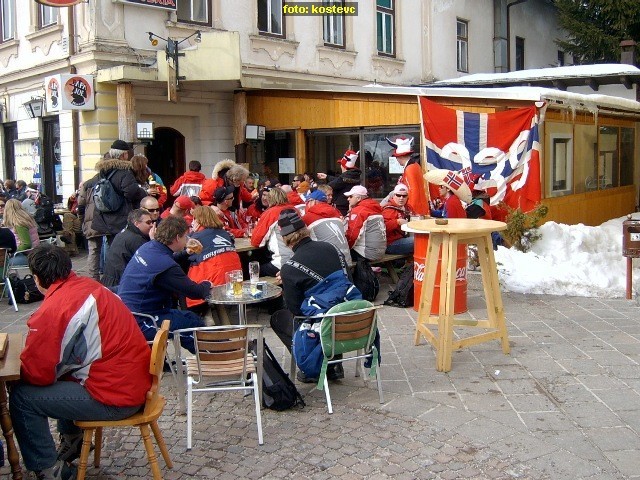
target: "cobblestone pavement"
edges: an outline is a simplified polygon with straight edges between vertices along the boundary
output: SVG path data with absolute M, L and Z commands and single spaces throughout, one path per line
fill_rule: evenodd
M 430 345 L 412 346 L 416 311 L 387 307 L 380 310 L 385 404 L 379 404 L 374 382 L 366 386 L 362 378 L 354 378 L 353 362 L 345 364 L 346 378 L 331 387 L 334 415 L 327 414 L 323 393 L 308 385 L 299 385 L 308 407 L 281 413 L 263 409 L 264 445 L 258 447 L 252 399 L 236 393 L 196 396 L 194 420 L 194 448 L 186 453 L 186 418 L 177 406 L 177 392 L 171 376 L 165 375 L 163 389 L 169 402 L 160 423 L 175 467 L 169 471 L 159 459 L 165 479 L 293 478 L 298 479 L 428 478 L 441 479 L 640 479 L 640 308 L 635 301 L 503 293 L 512 354 L 504 355 L 497 340 L 454 352 L 452 370 L 446 374 L 435 371 L 435 354 Z M 101 466 L 89 470 L 88 479 L 151 478 L 144 450 L 136 431 L 106 431 Z M 36 305 L 21 306 L 17 314 L 4 300 L 0 309 L 0 330 L 10 332 L 24 332 L 27 318 Z M 479 276 L 469 273 L 468 319 L 486 317 Z M 287 370 L 289 362 L 284 348 L 267 327 L 266 338 Z M 267 313 L 250 309 L 249 316 L 268 326 Z M 76 257 L 73 266 L 82 274 L 85 259 Z M 8 467 L 2 467 L 0 477 L 9 478 Z M 387 298 L 384 285 L 377 302 Z

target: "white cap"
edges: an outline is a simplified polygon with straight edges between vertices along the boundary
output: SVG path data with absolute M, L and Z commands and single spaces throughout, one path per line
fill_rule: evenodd
M 348 197 L 355 195 L 363 196 L 364 197 L 368 196 L 368 192 L 366 188 L 365 187 L 360 185 L 355 185 L 357 186 L 352 187 L 350 191 L 349 191 L 343 194 Z

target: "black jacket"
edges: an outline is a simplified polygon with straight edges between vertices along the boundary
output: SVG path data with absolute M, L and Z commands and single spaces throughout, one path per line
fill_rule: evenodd
M 309 238 L 304 238 L 293 249 L 294 255 L 282 267 L 280 273 L 282 279 L 284 299 L 287 309 L 295 315 L 301 315 L 300 307 L 305 298 L 304 293 L 321 281 L 312 272 L 323 278 L 327 277 L 334 272 L 342 269 L 340 258 L 342 254 L 330 243 L 318 241 L 314 241 Z M 311 271 L 307 274 L 293 266 L 294 262 Z
M 101 281 L 104 286 L 109 287 L 114 287 L 118 285 L 125 268 L 139 247 L 150 240 L 148 236 L 144 235 L 136 226 L 128 222 L 126 228 L 116 235 L 108 250 L 104 268 L 104 274 Z
M 348 192 L 353 186 L 361 184 L 361 179 L 362 173 L 360 169 L 355 168 L 353 169 L 347 170 L 339 176 L 332 179 L 328 184 L 333 190 L 333 203 L 343 216 L 347 214 L 349 207 L 348 200 L 344 193 Z
M 146 196 L 146 191 L 138 185 L 137 181 L 131 169 L 131 164 L 129 161 L 117 159 L 108 159 L 99 161 L 95 166 L 101 176 L 107 177 L 113 169 L 116 171 L 110 180 L 115 190 L 123 196 L 125 200 L 120 209 L 114 212 L 101 212 L 96 209 L 94 213 L 91 226 L 98 234 L 115 235 L 121 231 L 127 224 L 127 218 L 129 213 L 134 209 L 139 207 L 140 200 Z

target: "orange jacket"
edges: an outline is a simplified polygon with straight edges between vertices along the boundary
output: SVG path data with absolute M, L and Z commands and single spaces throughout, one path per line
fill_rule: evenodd
M 398 182 L 407 186 L 409 195 L 406 207 L 412 212 L 418 215 L 429 215 L 430 211 L 426 194 L 422 169 L 419 163 L 409 163 L 405 168 L 403 173 Z

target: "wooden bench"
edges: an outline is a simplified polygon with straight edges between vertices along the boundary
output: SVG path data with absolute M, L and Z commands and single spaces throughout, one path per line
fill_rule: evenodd
M 399 279 L 394 266 L 394 262 L 398 260 L 405 260 L 405 261 L 413 259 L 413 254 L 385 254 L 380 260 L 374 261 L 370 261 L 371 265 L 382 265 L 387 269 L 389 274 L 391 278 L 394 283 L 398 283 Z

